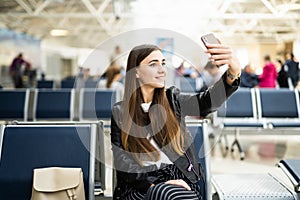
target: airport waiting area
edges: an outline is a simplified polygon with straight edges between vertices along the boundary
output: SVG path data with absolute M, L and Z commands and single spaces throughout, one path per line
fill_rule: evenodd
M 208 1 L 190 0 L 27 0 L 0 0 L 0 200 L 226 200 L 300 200 L 300 158 L 299 154 L 300 140 L 300 0 L 212 0 Z

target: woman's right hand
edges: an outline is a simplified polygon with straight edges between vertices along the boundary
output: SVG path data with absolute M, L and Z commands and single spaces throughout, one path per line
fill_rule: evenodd
M 181 186 L 187 189 L 187 190 L 191 190 L 190 186 L 183 180 L 182 179 L 179 179 L 175 180 L 171 180 L 164 182 L 167 184 L 171 184 Z
M 231 47 L 221 44 L 207 44 L 207 50 L 206 52 L 211 54 L 210 60 L 211 59 L 215 65 L 219 66 L 223 65 L 228 64 L 229 69 L 232 75 L 240 75 L 241 71 L 241 66 L 239 61 L 237 57 L 234 53 Z

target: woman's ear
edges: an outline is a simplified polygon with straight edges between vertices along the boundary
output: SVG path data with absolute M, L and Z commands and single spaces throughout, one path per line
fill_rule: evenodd
M 139 78 L 139 75 L 137 70 L 136 73 L 136 78 Z

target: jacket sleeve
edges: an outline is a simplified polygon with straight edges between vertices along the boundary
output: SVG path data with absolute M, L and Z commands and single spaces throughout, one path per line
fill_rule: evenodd
M 204 117 L 210 113 L 216 111 L 228 98 L 230 96 L 238 89 L 240 83 L 240 79 L 235 80 L 232 85 L 229 85 L 226 80 L 226 73 L 224 73 L 220 79 L 213 86 L 209 88 L 204 92 L 196 94 L 197 95 L 184 94 L 178 95 L 178 99 L 180 103 L 181 111 L 181 115 L 184 116 L 200 116 Z
M 121 138 L 121 130 L 115 118 L 119 117 L 120 113 L 120 107 L 115 107 L 114 105 L 113 110 L 113 114 L 111 118 L 111 138 L 112 148 L 114 160 L 114 166 L 117 172 L 117 180 L 118 184 L 129 184 L 138 190 L 147 191 L 151 184 L 155 183 L 159 179 L 153 175 L 153 171 L 157 170 L 156 165 L 145 166 L 141 166 L 136 162 L 131 154 L 125 151 L 122 145 Z

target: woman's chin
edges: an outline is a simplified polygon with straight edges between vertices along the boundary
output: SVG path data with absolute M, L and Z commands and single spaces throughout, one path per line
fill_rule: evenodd
M 159 84 L 156 84 L 156 88 L 161 88 L 165 87 L 165 84 L 163 83 Z
M 152 83 L 148 83 L 146 84 L 144 83 L 143 85 L 148 87 L 157 88 L 161 88 L 165 87 L 165 83 L 163 82 L 160 83 L 156 82 L 150 82 Z

